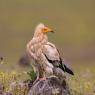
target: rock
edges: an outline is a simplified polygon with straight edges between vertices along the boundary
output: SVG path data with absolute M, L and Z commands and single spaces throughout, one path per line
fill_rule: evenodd
M 54 76 L 52 76 L 50 77 L 45 80 L 40 80 L 33 85 L 28 94 L 29 95 L 70 95 L 69 88 L 67 83 L 65 79 L 62 81 L 58 80 L 60 79 Z
M 19 58 L 18 63 L 21 67 L 29 67 L 31 62 L 30 59 L 29 55 L 26 53 L 24 55 Z

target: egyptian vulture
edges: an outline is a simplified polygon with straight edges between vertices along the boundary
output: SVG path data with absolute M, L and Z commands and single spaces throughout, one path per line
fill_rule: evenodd
M 47 65 L 45 61 L 46 61 L 45 58 L 45 57 L 42 52 L 43 48 L 43 47 L 48 41 L 47 33 L 50 32 L 54 32 L 49 28 L 44 25 L 45 24 L 40 23 L 40 25 L 39 23 L 35 29 L 34 35 L 32 39 L 32 40 L 29 41 L 27 45 L 27 50 L 26 48 L 27 53 L 34 61 L 32 64 L 33 69 L 36 74 L 37 72 L 37 79 L 39 79 L 39 77 L 42 78 L 45 76 L 45 72 Z
M 50 32 L 54 32 L 49 28 L 44 25 L 44 24 L 40 24 L 36 27 L 33 38 L 32 39 L 27 45 L 27 52 L 30 56 L 35 61 L 34 64 L 32 62 L 32 66 L 34 70 L 37 74 L 37 79 L 45 77 L 47 75 L 54 75 L 58 76 L 60 73 L 60 77 L 64 72 L 70 73 L 68 74 L 74 75 L 74 74 L 71 69 L 66 66 L 63 61 L 58 50 L 57 50 L 56 46 L 48 41 L 47 33 Z

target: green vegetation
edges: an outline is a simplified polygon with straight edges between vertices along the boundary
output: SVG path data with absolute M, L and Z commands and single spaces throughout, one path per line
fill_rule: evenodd
M 67 79 L 69 84 L 71 95 L 94 95 L 95 93 L 95 71 L 93 66 L 90 65 L 86 66 L 88 65 L 79 66 L 77 63 L 74 68 L 73 66 L 74 72 L 75 70 L 75 75 L 73 76 L 69 76 L 67 73 Z M 12 95 L 27 95 L 29 89 L 26 81 L 26 84 L 25 82 L 26 80 L 30 80 L 32 77 L 32 79 L 34 78 L 33 75 L 34 77 L 33 71 L 29 70 L 31 71 L 28 70 L 28 74 L 27 71 L 20 71 L 20 72 L 17 70 L 11 70 L 13 71 L 5 72 L 0 71 L 0 90 L 1 92 L 1 88 L 2 84 L 4 87 L 4 91 L 6 92 L 10 92 L 14 94 Z M 90 68 L 87 67 L 89 66 Z

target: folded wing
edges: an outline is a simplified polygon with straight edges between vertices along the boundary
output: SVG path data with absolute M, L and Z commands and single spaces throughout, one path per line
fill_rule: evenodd
M 68 73 L 72 75 L 74 75 L 73 71 L 65 64 L 64 63 L 64 62 L 61 57 L 58 50 L 57 49 L 54 44 L 53 44 L 49 42 L 45 45 L 44 44 L 44 48 L 43 53 L 49 63 L 50 63 L 55 67 L 62 69 L 63 71 Z

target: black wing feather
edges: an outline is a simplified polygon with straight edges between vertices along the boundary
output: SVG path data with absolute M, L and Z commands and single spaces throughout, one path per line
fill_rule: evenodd
M 60 60 L 51 60 L 45 55 L 47 54 L 44 54 L 49 63 L 51 63 L 56 67 L 60 68 L 61 69 L 65 72 L 70 73 L 68 74 L 74 75 L 73 71 L 66 66 L 63 62 L 60 56 Z

